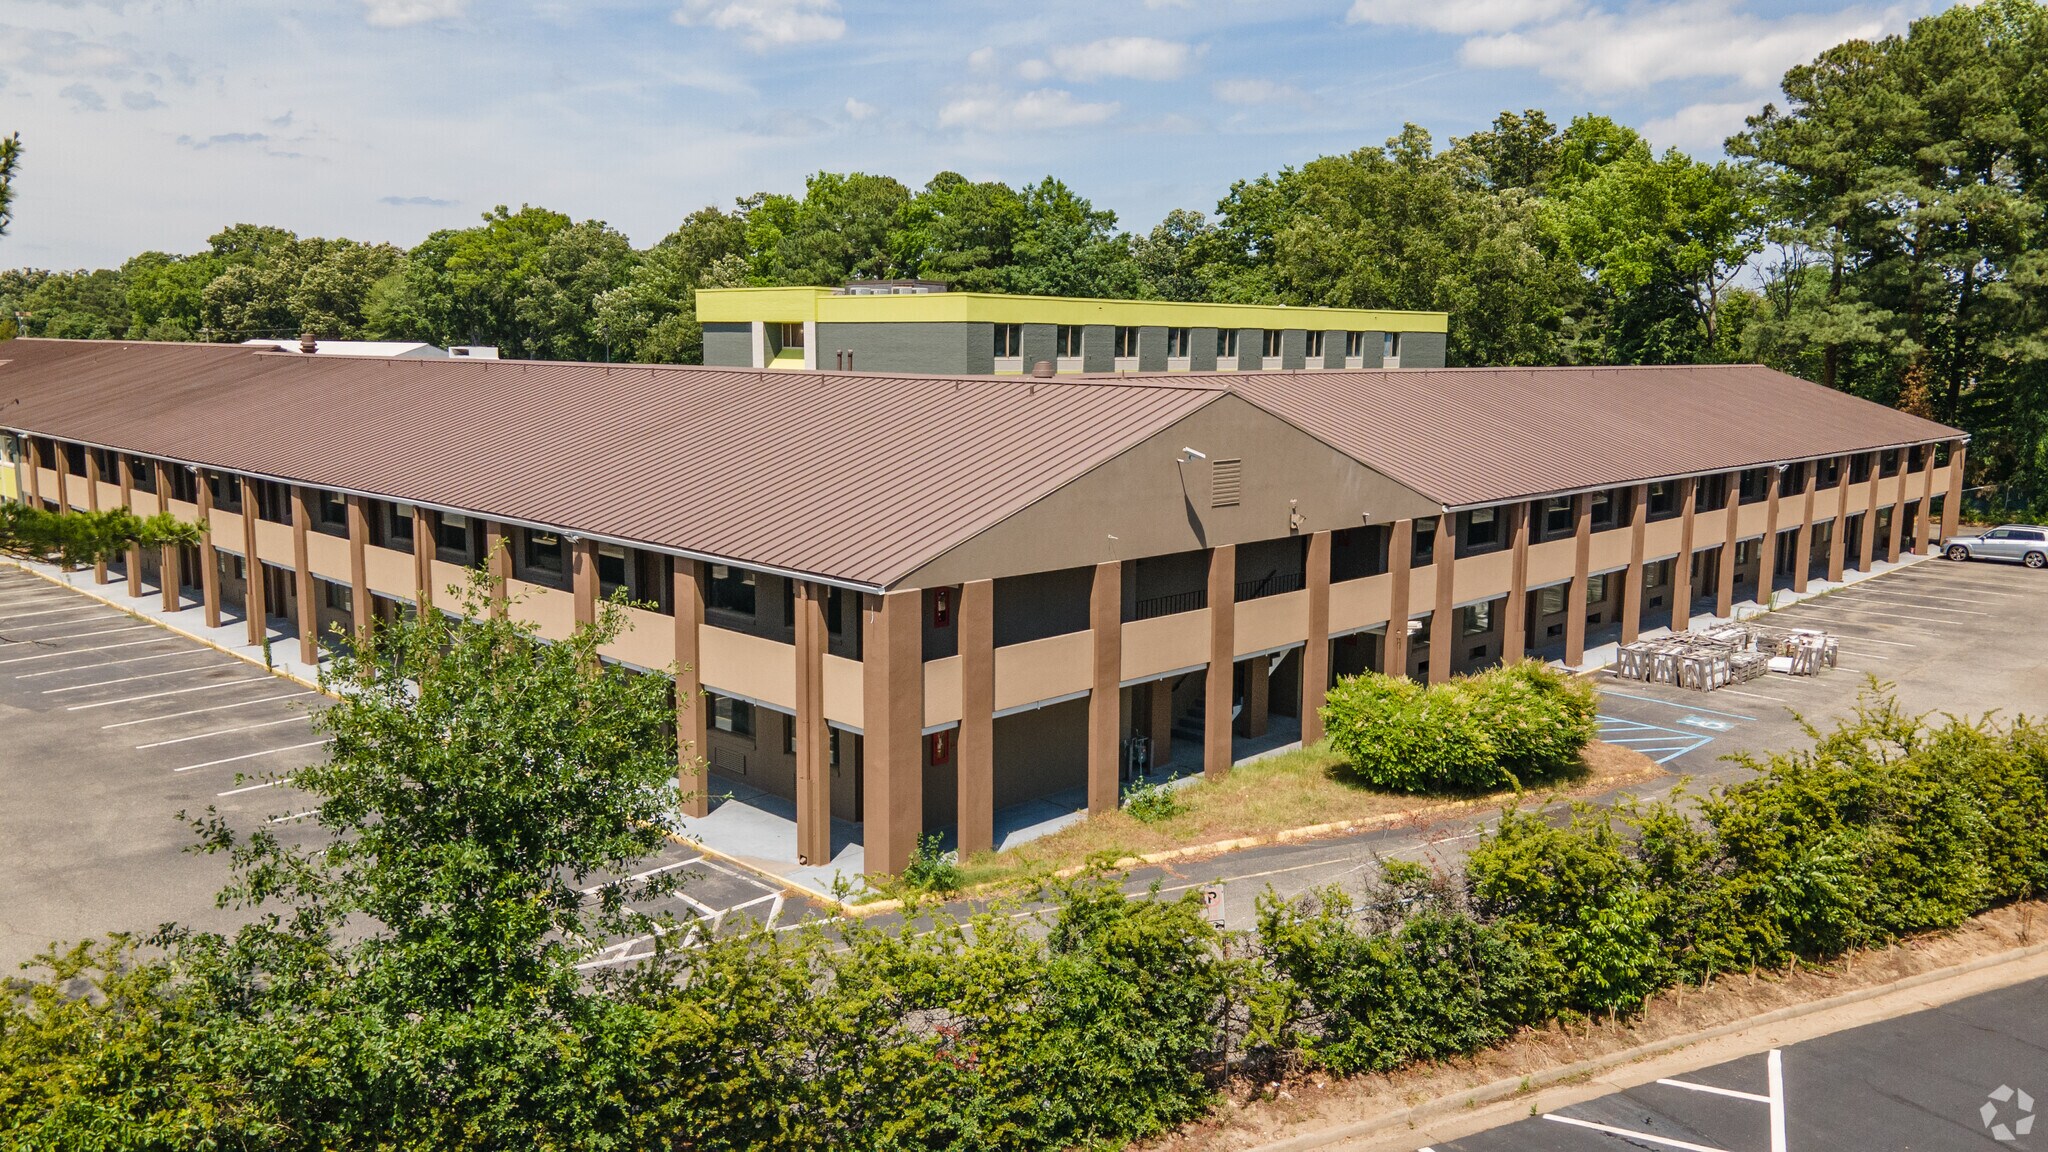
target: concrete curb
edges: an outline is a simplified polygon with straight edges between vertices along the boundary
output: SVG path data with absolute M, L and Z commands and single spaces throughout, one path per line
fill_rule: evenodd
M 845 913 L 849 907 L 836 898 L 812 888 L 792 882 L 786 877 L 769 871 L 667 829 L 663 829 L 664 836 L 672 842 L 739 869 L 771 883 L 785 894 L 797 894 L 821 904 L 830 912 Z
M 141 622 L 154 625 L 168 632 L 263 670 L 278 678 L 338 699 L 318 683 L 265 664 L 247 654 L 181 628 L 160 619 L 139 614 L 127 606 L 98 593 L 89 586 L 80 586 L 51 576 L 8 557 L 4 562 L 17 570 L 78 594 L 109 607 Z
M 1249 1152 L 1299 1152 L 1375 1135 L 1514 1098 L 1561 1083 L 1588 1079 L 1620 1067 L 1748 1030 L 1843 1007 L 2048 954 L 2048 943 L 2028 946 L 1815 1001 L 1783 1007 L 1750 1018 L 1519 1077 L 1495 1081 L 1402 1110 L 1253 1147 Z

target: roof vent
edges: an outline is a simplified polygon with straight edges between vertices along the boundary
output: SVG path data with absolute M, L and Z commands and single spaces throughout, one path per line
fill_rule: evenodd
M 1054 377 L 1056 373 L 1055 366 L 1052 361 L 1042 359 L 1034 362 L 1031 372 L 1033 377 L 1041 379 L 1049 379 Z
M 304 354 L 314 354 L 317 350 L 317 335 L 311 331 L 301 333 L 299 340 L 299 351 Z

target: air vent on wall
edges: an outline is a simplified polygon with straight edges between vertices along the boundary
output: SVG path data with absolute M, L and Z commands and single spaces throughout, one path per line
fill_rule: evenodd
M 1236 506 L 1240 503 L 1242 480 L 1242 461 L 1238 459 L 1217 459 L 1212 466 L 1212 507 L 1219 508 Z

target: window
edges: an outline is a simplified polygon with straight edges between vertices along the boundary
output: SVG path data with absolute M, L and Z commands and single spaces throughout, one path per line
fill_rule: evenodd
M 1492 546 L 1499 542 L 1499 527 L 1498 508 L 1480 508 L 1465 512 L 1465 547 L 1472 548 Z
M 784 323 L 780 325 L 780 348 L 801 349 L 805 346 L 805 325 L 800 323 Z
M 214 472 L 204 473 L 214 508 L 224 512 L 234 513 L 241 511 L 241 486 L 238 478 L 224 473 Z
M 1559 585 L 1540 589 L 1538 600 L 1538 614 L 1542 616 L 1556 615 L 1564 611 L 1567 586 Z
M 413 506 L 401 503 L 385 503 L 380 505 L 384 545 L 410 551 L 414 541 Z
M 1869 480 L 1872 469 L 1871 455 L 1865 453 L 1860 453 L 1851 458 L 1850 471 L 1850 483 L 1861 483 Z
M 1414 535 L 1411 556 L 1411 566 L 1418 567 L 1433 564 L 1433 550 L 1438 521 L 1436 517 L 1417 518 L 1413 523 Z
M 1891 477 L 1897 474 L 1900 466 L 1901 454 L 1898 449 L 1887 450 L 1882 454 L 1880 464 L 1880 477 Z
M 1719 510 L 1727 506 L 1730 483 L 1730 476 L 1724 473 L 1702 478 L 1697 481 L 1697 499 L 1700 511 L 1707 512 Z
M 468 517 L 452 513 L 440 513 L 435 518 L 434 529 L 438 558 L 448 563 L 469 564 L 472 553 L 472 526 Z
M 1561 497 L 1548 499 L 1543 502 L 1542 517 L 1544 536 L 1551 537 L 1570 534 L 1575 530 L 1573 502 L 1571 498 Z
M 325 605 L 331 610 L 339 612 L 352 612 L 352 590 L 350 586 L 330 581 L 323 581 Z
M 756 578 L 753 572 L 721 564 L 712 564 L 710 568 L 706 591 L 706 607 L 752 616 L 756 613 Z
M 1618 504 L 1611 491 L 1600 491 L 1592 494 L 1590 498 L 1591 504 L 1590 510 L 1591 528 L 1597 530 L 1612 528 L 1618 523 Z
M 289 524 L 291 517 L 290 489 L 287 485 L 274 481 L 263 480 L 256 482 L 256 490 L 259 518 L 272 523 Z
M 1784 498 L 1803 493 L 1808 465 L 1802 464 L 1780 465 L 1779 482 L 1779 496 Z
M 1305 348 L 1305 357 L 1312 362 L 1320 361 L 1324 359 L 1325 332 L 1312 330 L 1306 333 Z
M 64 452 L 66 471 L 73 476 L 83 478 L 86 474 L 86 449 L 74 446 L 65 446 Z
M 522 531 L 522 560 L 524 568 L 536 575 L 561 579 L 568 570 L 567 556 L 568 548 L 566 540 L 558 533 L 535 529 Z
M 1587 586 L 1586 602 L 1589 606 L 1603 602 L 1607 596 L 1607 578 L 1605 574 L 1589 576 Z
M 1818 487 L 1822 489 L 1832 489 L 1840 483 L 1841 475 L 1841 458 L 1829 458 L 1818 463 Z
M 1262 330 L 1262 357 L 1269 359 L 1278 359 L 1282 354 L 1282 340 L 1284 333 L 1279 330 Z
M 1139 354 L 1139 329 L 1134 326 L 1117 326 L 1114 333 L 1114 356 L 1118 358 L 1136 358 Z
M 1235 329 L 1219 329 L 1217 333 L 1217 354 L 1220 359 L 1228 359 L 1237 357 L 1238 353 L 1239 331 Z
M 1190 355 L 1189 346 L 1189 329 L 1183 327 L 1167 328 L 1166 334 L 1167 346 L 1167 357 L 1172 358 L 1185 358 Z
M 1353 331 L 1345 333 L 1345 347 L 1344 354 L 1347 360 L 1354 359 L 1362 359 L 1365 333 Z
M 997 359 L 1016 358 L 1021 357 L 1021 324 L 994 324 L 994 355 Z
M 1676 513 L 1676 482 L 1655 482 L 1648 486 L 1648 512 L 1651 519 L 1668 518 Z
M 1063 358 L 1078 358 L 1082 356 L 1082 325 L 1058 325 L 1056 329 L 1056 355 Z
M 348 516 L 345 498 L 336 492 L 320 490 L 315 492 L 314 528 L 327 534 L 346 536 L 348 532 Z
M 597 547 L 597 567 L 600 597 L 609 598 L 616 589 L 629 586 L 628 574 L 630 565 L 629 551 L 625 546 L 600 543 Z
M 1397 360 L 1400 354 L 1401 338 L 1401 333 L 1384 333 L 1383 338 L 1383 359 L 1391 361 Z
M 149 461 L 141 457 L 137 456 L 129 459 L 133 490 L 149 493 L 155 493 L 157 487 L 155 466 Z
M 1645 587 L 1651 589 L 1660 588 L 1669 583 L 1672 563 L 1669 559 L 1655 562 L 1647 566 L 1645 572 Z
M 1741 475 L 1740 484 L 1740 500 L 1744 503 L 1753 503 L 1765 500 L 1768 495 L 1771 470 L 1766 468 L 1745 470 Z
M 1493 602 L 1489 601 L 1484 603 L 1468 606 L 1460 610 L 1460 622 L 1461 634 L 1466 637 L 1484 634 L 1492 630 L 1493 622 Z
M 754 706 L 747 702 L 723 696 L 710 696 L 711 713 L 709 718 L 711 727 L 722 732 L 751 737 L 754 733 Z

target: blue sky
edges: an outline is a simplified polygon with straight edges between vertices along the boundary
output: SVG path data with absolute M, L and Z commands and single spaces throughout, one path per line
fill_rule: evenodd
M 0 7 L 0 132 L 20 130 L 26 148 L 13 229 L 0 243 L 0 266 L 108 266 L 141 249 L 196 250 L 217 227 L 240 220 L 411 246 L 432 229 L 469 224 L 494 204 L 528 202 L 610 222 L 645 246 L 695 209 L 760 190 L 794 191 L 818 168 L 886 173 L 916 187 L 942 169 L 1018 183 L 1054 173 L 1137 229 L 1177 206 L 1210 210 L 1233 180 L 1383 140 L 1412 120 L 1444 140 L 1482 126 L 1501 108 L 1604 112 L 1645 129 L 1654 142 L 1708 154 L 1774 91 L 1784 68 L 1843 38 L 1887 34 L 1950 0 L 1874 4 L 1819 0 L 961 0 L 940 4 L 857 0 L 10 0 Z

